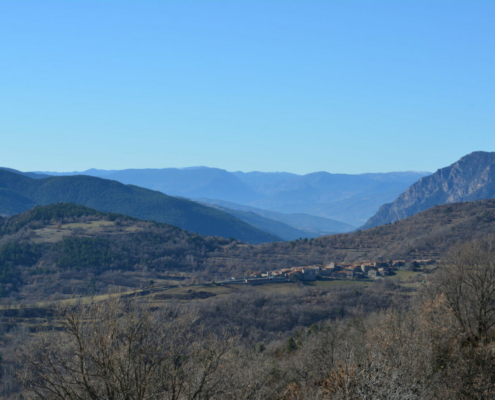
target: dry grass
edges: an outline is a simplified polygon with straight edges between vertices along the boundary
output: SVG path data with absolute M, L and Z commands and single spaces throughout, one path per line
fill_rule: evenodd
M 203 284 L 205 285 L 189 286 L 183 286 L 166 290 L 166 293 L 172 295 L 180 295 L 197 292 L 205 292 L 212 293 L 216 295 L 226 295 L 231 293 L 236 290 L 231 286 L 225 285 Z
M 111 221 L 101 220 L 94 220 L 96 221 L 92 221 L 83 223 L 73 223 L 65 224 L 61 225 L 61 229 L 74 229 L 79 228 L 87 230 L 90 229 L 98 229 L 107 226 L 115 226 L 115 222 Z
M 299 287 L 294 283 L 274 283 L 270 284 L 267 284 L 255 286 L 251 287 L 262 293 L 275 293 L 284 294 L 299 290 Z
M 31 241 L 35 243 L 55 243 L 60 241 L 65 237 L 73 235 L 75 230 L 80 230 L 79 236 L 91 236 L 104 233 L 109 234 L 115 234 L 132 233 L 143 229 L 133 224 L 127 225 L 116 225 L 114 221 L 100 220 L 91 221 L 82 223 L 71 223 L 60 225 L 52 224 L 44 228 L 33 230 L 35 235 Z
M 316 280 L 318 281 L 310 282 L 306 283 L 306 285 L 325 288 L 329 287 L 348 286 L 358 286 L 367 287 L 370 283 L 369 281 L 349 280 Z
M 70 306 L 80 304 L 88 304 L 107 300 L 112 297 L 125 296 L 135 294 L 144 300 L 152 302 L 155 306 L 172 301 L 189 302 L 180 297 L 186 295 L 190 295 L 196 301 L 203 301 L 205 299 L 195 298 L 194 294 L 200 292 L 212 293 L 216 296 L 226 296 L 240 290 L 250 289 L 260 293 L 275 293 L 284 294 L 300 290 L 303 287 L 316 287 L 325 288 L 342 286 L 346 287 L 351 286 L 357 286 L 365 288 L 370 285 L 370 281 L 340 280 L 319 280 L 311 282 L 307 282 L 302 286 L 295 283 L 275 283 L 259 285 L 250 285 L 206 284 L 190 286 L 179 286 L 183 282 L 178 281 L 162 280 L 155 280 L 155 284 L 150 289 L 136 289 L 123 291 L 111 294 L 93 296 L 77 297 L 69 299 L 36 302 L 28 304 L 4 305 L 0 305 L 0 310 L 31 308 L 48 309 L 60 306 Z M 393 277 L 397 280 L 401 279 L 401 286 L 405 288 L 416 289 L 420 288 L 422 283 L 413 283 L 405 282 L 408 278 L 416 276 L 419 272 L 403 271 L 398 271 L 397 275 Z M 160 294 L 167 294 L 171 298 L 163 299 L 159 298 Z M 178 287 L 168 288 L 168 286 L 174 286 L 178 283 Z M 163 285 L 163 290 L 159 287 Z M 154 298 L 157 294 L 158 298 Z
M 70 231 L 63 231 L 54 227 L 46 227 L 48 228 L 37 229 L 33 231 L 36 236 L 32 240 L 33 243 L 55 243 L 61 241 L 63 237 L 72 235 Z
M 416 277 L 417 276 L 422 272 L 419 271 L 396 271 L 396 274 L 392 276 L 390 276 L 390 279 L 401 281 L 406 281 Z
M 0 305 L 0 310 L 15 309 L 25 309 L 38 308 L 42 309 L 47 308 L 53 308 L 59 306 L 68 306 L 80 304 L 88 304 L 107 300 L 112 297 L 117 297 L 123 295 L 127 295 L 136 292 L 140 292 L 135 290 L 135 291 L 124 292 L 120 293 L 108 294 L 94 296 L 76 297 L 69 299 L 46 301 L 35 302 L 27 304 L 22 303 L 10 305 Z

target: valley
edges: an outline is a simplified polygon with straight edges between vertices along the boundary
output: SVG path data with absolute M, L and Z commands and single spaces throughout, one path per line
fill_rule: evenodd
M 366 220 L 374 214 L 382 204 L 392 201 L 412 184 L 430 173 L 424 172 L 399 172 L 351 175 L 320 172 L 302 175 L 280 172 L 275 173 L 253 172 L 229 172 L 218 168 L 196 167 L 181 169 L 174 168 L 156 169 L 132 169 L 119 171 L 89 170 L 81 172 L 57 173 L 58 176 L 88 175 L 117 181 L 159 191 L 169 195 L 184 197 L 240 211 L 252 211 L 263 216 L 287 223 L 295 228 L 300 228 L 307 224 L 314 230 L 323 234 L 346 232 L 364 224 Z M 299 214 L 300 222 L 296 222 L 288 217 L 273 218 L 271 212 L 289 214 Z M 42 172 L 44 177 L 51 172 Z
M 495 1 L 360 1 L 215 1 L 66 1 L 38 0 L 34 1 L 0 1 L 1 52 L 0 103 L 0 400 L 495 400 L 495 78 Z
M 376 321 L 388 321 L 401 314 L 411 322 L 401 335 L 410 335 L 411 341 L 391 343 L 388 351 L 408 351 L 414 341 L 428 337 L 424 350 L 440 345 L 434 334 L 422 331 L 424 321 L 437 306 L 428 299 L 440 299 L 435 293 L 456 276 L 449 263 L 458 249 L 474 277 L 485 258 L 478 260 L 476 254 L 485 251 L 490 260 L 490 241 L 495 233 L 495 199 L 485 198 L 436 205 L 392 222 L 358 231 L 341 223 L 340 228 L 350 232 L 320 235 L 322 227 L 338 226 L 336 222 L 324 217 L 301 213 L 282 213 L 230 202 L 202 198 L 204 205 L 100 178 L 79 176 L 27 177 L 16 171 L 0 171 L 4 199 L 0 201 L 4 216 L 0 220 L 0 322 L 4 356 L 1 368 L 4 374 L 0 389 L 3 397 L 14 396 L 22 389 L 15 375 L 24 366 L 17 364 L 18 343 L 35 346 L 28 354 L 36 354 L 38 340 L 57 336 L 67 328 L 66 316 L 87 315 L 80 326 L 83 330 L 95 323 L 112 323 L 112 319 L 101 319 L 101 313 L 112 312 L 108 307 L 116 307 L 122 316 L 139 309 L 141 314 L 174 324 L 185 322 L 185 338 L 200 326 L 206 336 L 194 339 L 189 346 L 236 344 L 231 349 L 223 348 L 218 362 L 224 367 L 236 357 L 243 360 L 243 371 L 256 369 L 262 364 L 271 378 L 256 390 L 264 398 L 277 398 L 275 394 L 282 386 L 286 392 L 326 393 L 327 384 L 335 385 L 336 380 L 319 375 L 319 368 L 336 372 L 346 359 L 343 350 L 349 341 L 357 353 L 353 359 L 362 363 L 366 354 L 383 354 L 374 340 Z M 335 345 L 335 363 L 328 364 L 329 358 L 318 358 L 319 349 L 327 349 L 332 340 Z M 182 227 L 199 218 L 207 231 L 219 234 L 202 234 Z M 413 360 L 430 365 L 431 360 L 415 346 Z M 442 310 L 443 317 L 433 319 L 444 328 L 454 323 Z M 470 363 L 468 356 L 451 354 L 455 363 Z M 220 230 L 217 217 L 223 230 L 229 222 L 236 236 L 229 236 Z M 236 390 L 219 377 L 224 391 Z M 35 365 L 28 355 L 23 355 L 26 365 Z M 56 196 L 77 202 L 54 202 Z M 411 376 L 421 376 L 423 369 L 414 369 Z M 392 335 L 395 327 L 381 326 Z M 34 200 L 42 200 L 46 205 L 34 205 Z M 130 206 L 139 211 L 124 213 Z M 433 387 L 445 390 L 439 382 Z M 262 377 L 253 380 L 261 385 Z

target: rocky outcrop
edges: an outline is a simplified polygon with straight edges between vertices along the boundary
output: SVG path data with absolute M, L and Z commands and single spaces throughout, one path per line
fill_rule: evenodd
M 433 174 L 422 178 L 410 187 L 393 202 L 382 206 L 379 210 L 361 229 L 365 229 L 397 221 L 425 210 L 436 205 L 458 202 L 495 198 L 495 152 L 484 152 L 478 151 L 465 156 L 450 166 L 439 170 Z

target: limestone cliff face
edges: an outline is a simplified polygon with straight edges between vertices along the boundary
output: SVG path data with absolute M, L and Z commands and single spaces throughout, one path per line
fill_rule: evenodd
M 479 152 L 469 154 L 450 166 L 439 170 L 435 173 L 421 179 L 410 187 L 392 203 L 383 205 L 375 215 L 369 219 L 361 229 L 365 229 L 393 222 L 413 215 L 436 205 L 458 202 L 495 198 L 495 152 Z

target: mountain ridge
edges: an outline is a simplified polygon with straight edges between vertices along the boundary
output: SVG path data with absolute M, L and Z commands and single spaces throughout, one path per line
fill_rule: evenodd
M 236 210 L 218 205 L 201 202 L 208 206 L 225 212 L 261 230 L 277 236 L 284 240 L 288 241 L 306 237 L 313 238 L 319 236 L 313 232 L 304 231 L 293 227 L 277 220 L 266 218 L 258 213 L 251 211 Z
M 403 219 L 437 205 L 466 201 L 486 199 L 495 197 L 495 152 L 487 152 L 477 151 L 467 155 L 449 166 L 439 169 L 433 174 L 422 178 L 397 197 L 392 203 L 384 204 L 360 229 L 366 229 Z
M 133 169 L 117 171 L 87 170 L 85 173 L 119 181 L 126 184 L 132 184 L 163 192 L 170 195 L 192 198 L 207 198 L 230 202 L 266 210 L 287 213 L 302 213 L 336 220 L 352 226 L 360 226 L 378 210 L 380 206 L 393 200 L 413 183 L 428 173 L 416 172 L 402 172 L 353 174 L 333 174 L 323 171 L 300 175 L 284 172 L 230 172 L 217 168 L 202 167 L 189 169 L 168 168 L 160 169 Z
M 269 219 L 281 222 L 309 234 L 308 237 L 315 237 L 338 233 L 343 233 L 353 231 L 356 227 L 334 220 L 302 213 L 290 213 L 290 214 L 256 208 L 251 206 L 247 206 L 215 199 L 199 198 L 193 200 L 207 204 L 219 206 L 228 209 L 255 213 Z
M 194 202 L 190 200 L 169 196 L 157 191 L 150 190 L 133 185 L 125 185 L 117 181 L 94 177 L 80 175 L 51 177 L 39 179 L 33 179 L 23 175 L 0 169 L 0 187 L 6 197 L 0 205 L 7 209 L 6 200 L 15 194 L 31 201 L 31 204 L 25 204 L 23 208 L 27 209 L 34 204 L 45 205 L 63 202 L 79 204 L 104 212 L 115 212 L 142 219 L 168 223 L 189 231 L 211 236 L 233 237 L 239 240 L 255 243 L 280 240 L 280 238 L 257 229 L 231 215 Z

